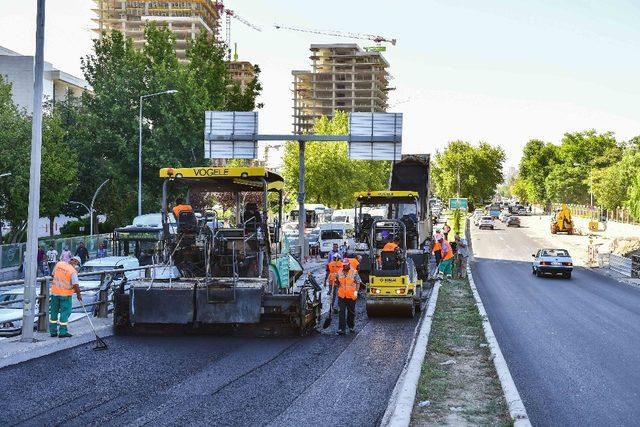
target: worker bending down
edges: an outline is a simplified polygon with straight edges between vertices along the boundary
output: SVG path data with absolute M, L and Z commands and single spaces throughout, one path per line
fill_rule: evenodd
M 396 236 L 393 240 L 390 239 L 384 246 L 382 250 L 384 252 L 392 252 L 398 249 L 400 242 L 400 238 Z
M 352 268 L 348 258 L 344 258 L 342 262 L 343 268 L 336 275 L 338 290 L 339 322 L 338 335 L 344 335 L 347 327 L 350 333 L 354 332 L 355 324 L 355 311 L 358 294 L 358 290 L 362 282 L 356 270 Z
M 50 290 L 49 315 L 49 329 L 51 337 L 67 338 L 73 336 L 68 331 L 68 322 L 72 309 L 72 297 L 75 292 L 79 301 L 82 301 L 81 293 L 78 282 L 77 270 L 81 262 L 79 256 L 74 256 L 68 263 L 64 261 L 60 261 L 55 265 Z

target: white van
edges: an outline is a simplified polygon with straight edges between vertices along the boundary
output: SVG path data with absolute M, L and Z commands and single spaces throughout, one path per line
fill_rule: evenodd
M 355 244 L 354 237 L 354 228 L 352 223 L 341 223 L 333 222 L 331 223 L 327 223 L 319 224 L 318 228 L 320 231 L 318 240 L 319 244 L 319 248 L 321 256 L 324 256 L 331 251 L 334 243 L 341 245 L 346 241 L 349 248 L 353 248 Z
M 348 223 L 353 224 L 355 216 L 355 209 L 338 209 L 333 211 L 331 218 L 331 222 L 336 223 Z

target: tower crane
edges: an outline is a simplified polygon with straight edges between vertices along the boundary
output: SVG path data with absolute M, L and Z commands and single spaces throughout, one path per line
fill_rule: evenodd
M 383 51 L 387 49 L 381 43 L 389 43 L 395 47 L 397 40 L 395 39 L 389 39 L 379 35 L 365 34 L 332 30 L 325 30 L 311 29 L 299 27 L 288 26 L 275 24 L 274 27 L 278 29 L 288 30 L 316 34 L 355 39 L 370 40 L 376 43 L 376 47 L 367 49 L 366 47 L 365 50 L 370 50 Z
M 225 26 L 226 46 L 228 50 L 228 60 L 231 61 L 231 18 L 235 19 L 247 26 L 257 31 L 262 32 L 261 28 L 253 24 L 247 20 L 240 16 L 233 10 L 226 8 L 221 0 L 216 3 L 216 9 L 218 10 L 219 16 L 225 15 Z

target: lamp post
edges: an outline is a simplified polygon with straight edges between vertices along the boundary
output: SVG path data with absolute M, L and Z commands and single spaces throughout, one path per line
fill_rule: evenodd
M 107 179 L 97 188 L 92 198 L 90 206 L 88 206 L 82 202 L 74 201 L 69 201 L 69 204 L 73 204 L 78 205 L 84 207 L 87 211 L 90 217 L 90 235 L 93 236 L 93 223 L 94 209 L 93 207 L 96 199 L 99 192 L 111 179 Z
M 13 174 L 10 172 L 6 173 L 4 173 L 0 174 L 0 178 L 5 177 L 11 176 Z
M 138 159 L 138 216 L 142 215 L 142 131 L 143 109 L 143 99 L 151 97 L 166 94 L 174 94 L 178 92 L 177 90 L 169 90 L 140 96 L 139 105 L 139 136 Z
M 30 161 L 28 218 L 27 225 L 27 243 L 26 247 L 24 293 L 22 328 L 22 334 L 21 341 L 30 342 L 34 339 L 33 321 L 35 316 L 36 296 L 37 259 L 38 237 L 38 225 L 40 206 L 42 131 L 42 106 L 44 67 L 44 52 L 45 0 L 37 0 L 36 27 L 36 44 L 34 63 L 33 106 L 31 154 Z

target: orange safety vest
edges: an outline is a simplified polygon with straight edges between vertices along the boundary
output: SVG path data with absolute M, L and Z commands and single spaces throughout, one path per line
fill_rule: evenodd
M 382 250 L 384 252 L 391 252 L 395 251 L 398 247 L 399 246 L 395 243 L 393 242 L 390 242 L 386 243 Z
M 332 286 L 335 285 L 336 281 L 337 274 L 342 270 L 343 266 L 342 262 L 337 260 L 335 260 L 328 263 L 329 273 L 329 281 Z
M 338 293 L 338 297 L 341 298 L 356 300 L 358 295 L 358 286 L 355 281 L 355 275 L 357 274 L 356 269 L 350 268 L 349 272 L 345 275 L 343 271 L 337 272 L 337 277 L 339 284 Z
M 182 204 L 174 207 L 172 212 L 173 212 L 175 219 L 178 220 L 181 212 L 193 212 L 193 209 L 191 205 Z
M 348 258 L 349 262 L 352 269 L 357 270 L 358 270 L 360 262 L 355 258 Z
M 447 260 L 453 258 L 453 253 L 451 245 L 447 242 L 443 240 L 442 248 L 441 252 L 443 260 Z M 445 253 L 444 249 L 448 250 Z
M 441 245 L 436 241 L 433 246 L 433 252 L 440 251 L 441 249 Z
M 72 283 L 72 277 L 76 272 L 75 268 L 68 263 L 60 260 L 55 266 L 54 269 L 52 282 L 50 290 L 50 295 L 65 296 L 72 296 L 74 293 Z

